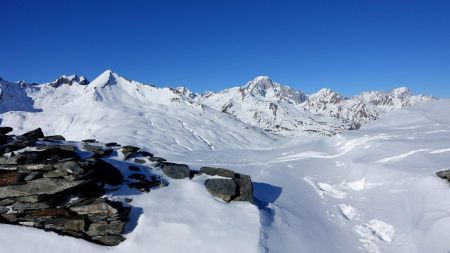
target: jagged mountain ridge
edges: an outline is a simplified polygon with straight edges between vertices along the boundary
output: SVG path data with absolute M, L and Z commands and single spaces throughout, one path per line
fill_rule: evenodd
M 260 76 L 241 87 L 236 87 L 219 92 L 206 94 L 196 97 L 197 100 L 217 110 L 231 114 L 246 123 L 283 135 L 301 135 L 305 133 L 313 133 L 321 135 L 332 135 L 347 130 L 357 129 L 363 125 L 382 116 L 385 112 L 408 107 L 415 104 L 435 99 L 431 96 L 419 95 L 414 95 L 406 88 L 399 88 L 389 92 L 375 91 L 365 92 L 360 95 L 350 98 L 345 97 L 329 89 L 322 89 L 311 95 L 307 96 L 302 91 L 293 89 L 289 87 L 275 83 L 268 76 Z
M 260 76 L 240 87 L 236 87 L 213 93 L 196 94 L 184 87 L 172 88 L 159 88 L 123 78 L 111 70 L 107 70 L 91 82 L 81 75 L 62 76 L 53 82 L 34 85 L 22 82 L 18 84 L 1 81 L 1 104 L 2 112 L 15 111 L 23 111 L 27 112 L 13 113 L 3 119 L 27 122 L 24 116 L 40 118 L 45 121 L 41 116 L 31 116 L 42 110 L 47 114 L 50 109 L 65 118 L 69 118 L 61 109 L 70 106 L 81 109 L 74 112 L 70 109 L 65 111 L 73 118 L 55 129 L 60 131 L 74 124 L 81 128 L 82 123 L 76 121 L 81 118 L 86 122 L 92 122 L 108 114 L 108 109 L 121 108 L 120 110 L 135 108 L 139 111 L 146 107 L 148 111 L 139 114 L 151 114 L 153 118 L 159 112 L 158 118 L 163 119 L 167 111 L 174 111 L 173 120 L 198 141 L 213 147 L 198 133 L 206 130 L 196 122 L 203 121 L 210 122 L 213 129 L 217 129 L 217 122 L 208 118 L 220 119 L 224 132 L 231 132 L 225 121 L 238 122 L 239 129 L 248 129 L 250 125 L 278 134 L 290 136 L 311 135 L 330 136 L 346 130 L 357 129 L 366 123 L 377 119 L 388 111 L 407 107 L 422 102 L 434 99 L 432 96 L 414 95 L 406 88 L 398 88 L 390 92 L 372 91 L 350 98 L 345 97 L 329 89 L 323 89 L 311 95 L 307 95 L 303 92 L 275 82 L 266 76 Z M 93 111 L 100 112 L 102 107 L 97 104 L 108 104 L 109 108 L 105 107 L 101 117 L 82 109 L 92 107 Z M 174 140 L 175 144 L 183 146 L 188 149 L 193 145 L 191 141 Z M 80 138 L 89 136 L 94 131 L 88 127 L 88 131 L 80 129 Z M 248 133 L 240 134 L 232 133 L 229 138 L 239 137 L 244 141 Z M 155 129 L 159 128 L 147 118 L 138 120 L 144 121 Z M 183 114 L 182 118 L 188 118 L 195 119 L 186 127 L 186 119 L 182 120 L 178 114 Z M 207 115 L 197 112 L 193 112 L 192 107 L 203 112 L 208 111 Z M 26 103 L 14 103 L 14 100 L 27 101 Z M 54 128 L 53 123 L 48 122 L 49 128 Z M 252 132 L 253 128 L 243 132 Z M 168 124 L 164 119 L 161 124 Z M 159 132 L 164 132 L 160 126 Z M 203 117 L 200 121 L 197 117 Z

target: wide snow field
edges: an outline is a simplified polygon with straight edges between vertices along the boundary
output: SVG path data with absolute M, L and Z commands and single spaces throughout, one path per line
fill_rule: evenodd
M 220 148 L 199 150 L 182 148 L 177 153 L 172 146 L 167 152 L 158 147 L 158 154 L 173 162 L 184 162 L 195 168 L 206 165 L 230 168 L 252 176 L 257 206 L 246 203 L 233 202 L 229 204 L 211 197 L 203 186 L 203 177 L 192 180 L 171 180 L 168 187 L 145 194 L 134 196 L 132 204 L 142 212 L 133 214 L 138 218 L 133 230 L 126 235 L 127 241 L 116 247 L 102 247 L 77 239 L 29 228 L 0 224 L 0 252 L 137 252 L 295 252 L 394 252 L 437 252 L 448 253 L 450 249 L 450 189 L 448 183 L 434 175 L 436 171 L 450 169 L 450 101 L 437 101 L 416 106 L 410 109 L 394 111 L 357 131 L 352 131 L 323 140 L 299 138 L 286 143 L 271 144 L 256 150 L 243 149 L 225 150 Z M 151 135 L 143 143 L 138 136 L 134 136 L 123 129 L 127 144 L 134 144 L 152 151 Z M 104 135 L 98 132 L 96 138 L 113 141 L 120 136 Z M 117 129 L 106 133 L 121 133 Z

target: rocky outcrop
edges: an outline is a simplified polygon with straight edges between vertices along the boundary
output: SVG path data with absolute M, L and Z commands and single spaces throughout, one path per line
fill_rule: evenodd
M 253 203 L 253 193 L 251 178 L 247 175 L 240 174 L 228 169 L 208 167 L 202 167 L 199 171 L 191 170 L 188 165 L 168 162 L 164 158 L 156 157 L 151 153 L 134 146 L 122 146 L 116 143 L 101 144 L 94 139 L 88 139 L 81 142 L 66 142 L 64 137 L 59 135 L 45 136 L 40 128 L 20 135 L 8 135 L 13 129 L 6 127 L 0 127 L 0 223 L 12 224 L 32 227 L 84 239 L 102 245 L 114 246 L 125 240 L 124 233 L 132 206 L 130 197 L 109 199 L 104 196 L 114 196 L 114 192 L 127 187 L 127 192 L 146 193 L 158 188 L 168 186 L 169 182 L 152 170 L 159 170 L 169 178 L 178 180 L 192 178 L 197 175 L 207 176 L 205 186 L 212 196 L 221 198 L 227 202 L 234 201 L 248 201 Z M 116 156 L 120 152 L 125 156 L 113 161 L 111 155 Z
M 202 173 L 211 176 L 219 176 L 224 178 L 210 178 L 205 181 L 205 186 L 209 193 L 214 196 L 221 198 L 226 202 L 235 201 L 246 201 L 254 203 L 253 196 L 253 188 L 252 184 L 251 177 L 247 175 L 236 173 L 230 170 L 221 168 L 205 167 L 200 168 L 200 173 Z
M 164 174 L 173 179 L 182 179 L 187 178 L 191 176 L 191 171 L 187 165 L 167 162 L 162 162 L 161 165 L 162 170 Z
M 105 191 L 104 184 L 117 185 L 122 182 L 123 176 L 115 167 L 100 159 L 93 157 L 82 159 L 77 155 L 75 146 L 65 145 L 49 145 L 35 142 L 45 138 L 41 130 L 38 129 L 19 136 L 2 137 L 11 141 L 2 144 L 2 148 L 18 141 L 27 141 L 27 148 L 32 148 L 36 151 L 9 152 L 0 157 L 0 222 L 33 227 L 81 238 L 97 243 L 107 245 L 117 245 L 125 239 L 122 235 L 127 221 L 130 208 L 122 203 L 103 198 Z
M 445 171 L 440 171 L 436 172 L 436 175 L 441 178 L 448 181 L 449 183 L 450 181 L 450 170 L 443 170 Z

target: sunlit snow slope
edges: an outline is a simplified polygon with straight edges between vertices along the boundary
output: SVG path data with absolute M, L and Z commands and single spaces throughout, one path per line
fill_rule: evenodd
M 1 116 L 3 125 L 13 126 L 16 132 L 21 132 L 33 129 L 39 126 L 48 134 L 62 134 L 71 140 L 79 140 L 87 138 L 95 138 L 101 141 L 115 141 L 124 144 L 151 145 L 154 152 L 167 151 L 194 150 L 234 148 L 239 149 L 269 144 L 280 138 L 245 124 L 231 116 L 214 110 L 189 99 L 168 88 L 157 88 L 134 81 L 128 80 L 108 70 L 87 85 L 73 84 L 59 84 L 57 88 L 47 84 L 35 85 L 27 85 L 21 89 L 18 84 L 8 83 L 2 80 L 2 87 L 13 89 L 15 93 L 9 98 L 10 91 L 4 91 L 2 106 L 5 113 Z M 22 101 L 26 101 L 25 106 Z
M 0 225 L 0 250 L 7 252 L 80 252 L 247 252 L 341 252 L 345 253 L 360 252 L 417 253 L 426 252 L 449 253 L 450 245 L 447 235 L 450 230 L 450 190 L 448 183 L 434 176 L 434 172 L 450 168 L 450 101 L 446 100 L 423 103 L 407 109 L 391 111 L 378 120 L 365 125 L 359 130 L 346 132 L 330 138 L 317 140 L 310 137 L 290 138 L 275 137 L 198 103 L 167 88 L 161 89 L 127 80 L 108 70 L 88 85 L 75 84 L 59 89 L 47 85 L 27 86 L 20 89 L 2 81 L 2 90 L 9 89 L 11 96 L 2 96 L 1 113 L 2 125 L 14 127 L 18 133 L 41 126 L 46 134 L 63 134 L 73 140 L 91 137 L 104 141 L 116 141 L 123 144 L 134 144 L 175 162 L 185 162 L 195 169 L 205 165 L 225 167 L 252 176 L 257 207 L 247 203 L 233 202 L 228 204 L 212 197 L 204 189 L 202 176 L 191 180 L 170 180 L 170 187 L 133 197 L 133 205 L 142 208 L 142 214 L 123 244 L 112 248 L 95 245 L 82 240 L 24 227 Z M 19 97 L 28 103 L 16 103 Z
M 267 252 L 414 252 L 438 252 L 447 253 L 450 249 L 450 241 L 446 240 L 450 228 L 450 189 L 449 184 L 433 174 L 438 170 L 450 169 L 450 100 L 419 105 L 407 110 L 394 111 L 357 131 L 352 131 L 323 140 L 304 143 L 293 142 L 286 146 L 265 151 L 215 152 L 190 153 L 185 156 L 181 156 L 177 159 L 195 165 L 205 164 L 228 167 L 250 174 L 255 182 L 255 195 L 260 199 L 259 203 L 261 210 L 261 243 Z

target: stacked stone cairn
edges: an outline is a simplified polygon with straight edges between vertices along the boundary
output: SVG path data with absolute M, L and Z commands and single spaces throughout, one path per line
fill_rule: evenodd
M 151 173 L 142 173 L 143 168 L 149 171 L 153 168 L 160 168 L 164 175 L 172 179 L 192 178 L 198 175 L 204 175 L 208 177 L 205 182 L 206 188 L 211 195 L 222 199 L 227 202 L 234 201 L 248 201 L 253 203 L 253 190 L 250 176 L 237 173 L 227 169 L 203 167 L 198 171 L 192 170 L 185 164 L 172 163 L 134 146 L 121 146 L 116 143 L 99 144 L 93 139 L 83 139 L 81 149 L 73 142 L 66 142 L 64 137 L 59 135 L 45 136 L 40 128 L 18 136 L 9 134 L 14 129 L 7 127 L 0 127 L 0 223 L 12 224 L 32 227 L 84 239 L 101 245 L 114 246 L 125 240 L 126 227 L 132 207 L 128 203 L 131 199 L 120 201 L 106 198 L 105 194 L 125 186 L 147 193 L 154 188 L 167 186 L 168 182 L 158 175 Z M 121 152 L 125 161 L 129 164 L 127 174 L 103 159 L 116 151 Z

